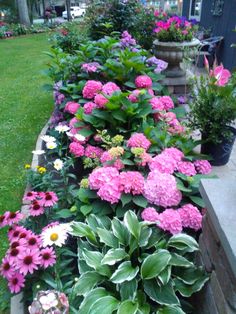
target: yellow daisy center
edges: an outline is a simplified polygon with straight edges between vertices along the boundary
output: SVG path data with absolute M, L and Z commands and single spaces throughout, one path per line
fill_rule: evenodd
M 52 233 L 50 236 L 50 240 L 54 242 L 58 240 L 59 236 L 57 233 Z

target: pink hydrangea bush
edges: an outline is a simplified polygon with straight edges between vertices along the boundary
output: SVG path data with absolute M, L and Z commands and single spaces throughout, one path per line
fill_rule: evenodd
M 133 148 L 131 147 L 136 147 L 145 148 L 143 149 L 148 150 L 151 145 L 151 143 L 143 133 L 134 133 L 129 139 L 127 142 L 127 147 Z
M 82 92 L 84 98 L 89 99 L 93 99 L 97 93 L 101 91 L 103 86 L 101 82 L 100 81 L 88 80 L 85 85 Z

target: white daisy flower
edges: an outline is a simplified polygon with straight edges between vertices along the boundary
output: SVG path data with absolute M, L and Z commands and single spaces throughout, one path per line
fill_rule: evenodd
M 56 138 L 52 136 L 46 135 L 40 137 L 43 141 L 48 142 L 55 142 L 56 140 Z
M 56 159 L 53 163 L 54 168 L 59 171 L 60 170 L 63 168 L 63 161 L 60 159 Z
M 68 237 L 69 227 L 65 226 L 70 224 L 61 224 L 59 225 L 51 226 L 43 230 L 41 234 L 41 237 L 43 244 L 44 247 L 55 245 L 60 247 L 65 244 L 66 241 Z
M 46 147 L 49 149 L 53 149 L 57 147 L 57 144 L 54 142 L 46 142 Z
M 45 151 L 43 150 L 33 150 L 32 153 L 36 155 L 41 155 L 45 153 Z
M 71 128 L 66 125 L 63 125 L 59 124 L 59 125 L 55 127 L 55 130 L 59 132 L 59 133 L 63 133 L 69 131 L 70 129 Z

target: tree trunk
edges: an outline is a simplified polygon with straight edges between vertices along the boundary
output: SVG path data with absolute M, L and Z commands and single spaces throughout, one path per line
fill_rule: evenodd
M 70 21 L 72 20 L 70 6 L 71 8 L 71 0 L 66 0 L 65 2 L 66 6 L 67 16 L 67 20 Z
M 31 25 L 29 17 L 29 13 L 27 4 L 27 0 L 17 0 L 17 4 L 19 15 L 19 19 L 21 24 L 23 24 L 27 26 L 30 26 Z

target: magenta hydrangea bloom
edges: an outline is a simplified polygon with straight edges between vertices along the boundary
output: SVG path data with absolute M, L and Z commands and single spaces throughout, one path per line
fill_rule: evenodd
M 89 145 L 87 145 L 85 149 L 85 153 L 84 154 L 86 157 L 94 159 L 95 158 L 100 158 L 104 151 L 100 148 L 95 146 Z
M 75 114 L 78 110 L 80 106 L 81 105 L 75 102 L 71 101 L 69 102 L 67 102 L 65 106 L 64 111 L 69 113 L 71 114 Z
M 141 91 L 139 90 L 133 90 L 132 92 L 128 97 L 129 100 L 133 103 L 139 102 L 138 101 L 138 97 Z
M 119 172 L 116 168 L 112 167 L 101 167 L 93 170 L 88 179 L 89 181 L 89 185 L 91 189 L 96 190 L 100 189 L 105 183 L 109 182 L 114 179 L 119 178 Z
M 110 82 L 106 83 L 104 86 L 103 84 L 102 91 L 103 93 L 109 96 L 110 96 L 116 91 L 121 91 L 119 86 L 116 84 L 112 82 Z
M 98 191 L 97 194 L 101 199 L 107 201 L 112 204 L 118 203 L 121 197 L 120 182 L 119 178 L 117 177 L 118 178 L 113 178 L 102 185 Z
M 136 87 L 139 88 L 151 88 L 152 86 L 152 80 L 149 76 L 145 75 L 141 75 L 137 77 L 136 76 L 135 83 Z
M 70 153 L 71 153 L 75 156 L 77 157 L 81 157 L 84 156 L 84 147 L 79 143 L 74 141 L 70 143 L 69 147 Z
M 97 94 L 94 99 L 94 101 L 97 107 L 100 108 L 105 108 L 105 104 L 108 103 L 109 100 L 104 96 L 101 94 Z
M 186 175 L 187 176 L 191 176 L 196 175 L 196 172 L 194 164 L 191 162 L 185 161 L 181 161 L 179 162 L 178 162 L 177 166 L 177 170 L 181 173 Z
M 142 212 L 141 215 L 142 219 L 150 222 L 154 222 L 158 221 L 159 217 L 159 213 L 157 212 L 155 208 L 151 207 L 147 207 L 149 208 L 145 208 Z
M 100 160 L 103 165 L 103 167 L 114 167 L 118 170 L 120 170 L 124 168 L 124 165 L 120 158 L 118 158 L 111 156 L 109 152 L 107 151 L 106 151 L 101 155 Z M 110 161 L 114 162 L 112 164 L 110 163 L 106 163 L 108 162 L 112 162 Z
M 160 99 L 160 97 L 153 97 L 149 102 L 151 105 L 153 110 L 157 110 L 160 111 L 165 110 L 165 107 L 163 103 Z
M 120 185 L 124 193 L 130 193 L 134 195 L 141 194 L 143 193 L 144 183 L 144 177 L 137 171 L 129 171 L 125 172 L 121 172 L 120 175 Z
M 151 143 L 146 137 L 143 133 L 134 133 L 127 142 L 127 147 L 136 147 L 145 148 L 143 149 L 148 150 L 151 145 Z
M 83 109 L 84 107 L 84 113 L 87 114 L 92 114 L 94 108 L 95 110 L 97 107 L 97 105 L 93 102 L 87 102 L 86 104 L 85 102 Z
M 100 66 L 101 65 L 97 62 L 92 62 L 90 63 L 86 63 L 82 64 L 81 69 L 86 72 L 89 73 L 93 73 L 97 71 Z
M 171 155 L 165 154 L 164 152 L 154 157 L 149 164 L 150 171 L 157 170 L 162 173 L 173 174 L 177 166 L 177 162 Z
M 171 209 L 167 209 L 159 215 L 160 224 L 157 224 L 157 226 L 165 231 L 167 231 L 174 235 L 179 233 L 182 232 L 182 223 L 181 218 L 177 210 Z
M 146 152 L 143 153 L 138 157 L 142 160 L 136 164 L 139 164 L 137 165 L 144 167 L 149 163 L 153 160 L 152 159 L 151 155 Z
M 170 96 L 163 96 L 159 97 L 159 99 L 162 103 L 164 107 L 164 110 L 168 111 L 169 110 L 173 108 L 174 108 L 174 103 Z
M 195 162 L 194 160 L 194 165 L 197 172 L 197 173 L 202 174 L 208 174 L 212 171 L 212 167 L 210 163 L 206 160 L 196 160 Z
M 102 90 L 102 83 L 100 81 L 88 80 L 85 85 L 82 92 L 84 98 L 89 99 L 93 99 L 98 92 Z
M 186 227 L 194 229 L 196 231 L 200 230 L 202 226 L 202 215 L 198 209 L 198 208 L 194 206 L 191 204 L 187 204 L 178 209 L 179 216 L 180 215 L 183 227 Z
M 181 161 L 184 157 L 184 153 L 180 150 L 176 148 L 172 147 L 170 148 L 165 148 L 162 153 L 166 154 L 170 156 L 177 161 Z
M 159 206 L 166 207 L 177 206 L 180 202 L 182 198 L 182 194 L 181 193 L 177 188 L 177 186 L 175 178 L 173 175 L 160 173 L 160 172 L 155 170 L 151 172 L 150 172 L 146 181 L 144 185 L 144 192 L 143 194 L 150 203 Z

